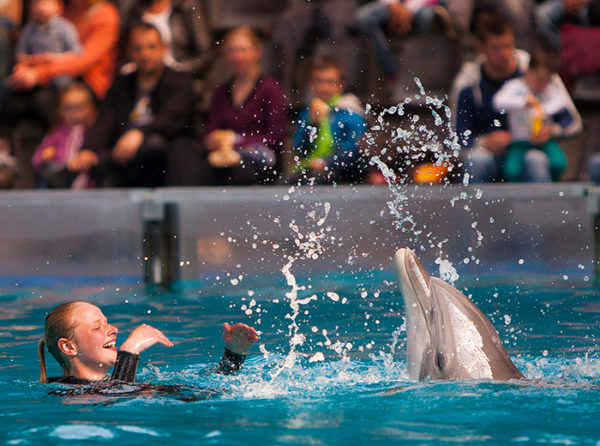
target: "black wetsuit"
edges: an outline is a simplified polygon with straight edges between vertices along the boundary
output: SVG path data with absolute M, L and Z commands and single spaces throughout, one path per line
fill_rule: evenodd
M 134 395 L 147 392 L 170 394 L 184 400 L 190 400 L 205 399 L 217 393 L 221 393 L 223 389 L 214 389 L 200 388 L 184 385 L 160 385 L 141 383 L 135 383 L 135 379 L 140 356 L 126 351 L 118 351 L 112 375 L 103 380 L 93 380 L 71 376 L 67 376 L 48 378 L 48 383 L 53 383 L 80 386 L 86 386 L 81 389 L 62 389 L 51 392 L 58 395 L 67 396 L 97 394 L 119 396 L 130 394 Z M 246 355 L 235 353 L 226 348 L 224 354 L 215 369 L 216 373 L 227 375 L 239 370 L 242 366 Z

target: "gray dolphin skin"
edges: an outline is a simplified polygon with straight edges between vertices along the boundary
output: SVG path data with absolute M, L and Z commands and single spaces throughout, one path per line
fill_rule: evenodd
M 402 247 L 396 253 L 394 258 L 396 270 L 400 283 L 405 306 L 407 341 L 407 361 L 409 374 L 412 379 L 481 379 L 508 380 L 525 378 L 510 359 L 495 329 L 487 318 L 466 296 L 451 285 L 438 278 L 430 277 L 412 250 Z

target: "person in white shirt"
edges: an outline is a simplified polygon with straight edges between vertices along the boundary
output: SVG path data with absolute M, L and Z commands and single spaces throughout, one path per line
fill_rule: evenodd
M 493 98 L 493 105 L 496 110 L 507 113 L 511 142 L 508 148 L 504 164 L 504 176 L 507 181 L 521 181 L 524 157 L 529 150 L 540 150 L 547 156 L 550 167 L 551 178 L 555 181 L 566 168 L 567 164 L 566 157 L 557 141 L 557 138 L 573 135 L 581 130 L 581 119 L 568 93 L 557 79 L 556 73 L 560 66 L 560 56 L 552 49 L 539 46 L 533 51 L 529 66 L 525 71 L 524 75 L 506 82 Z

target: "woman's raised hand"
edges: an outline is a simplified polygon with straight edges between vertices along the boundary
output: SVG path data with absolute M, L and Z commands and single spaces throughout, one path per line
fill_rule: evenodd
M 245 353 L 256 340 L 258 340 L 258 335 L 255 329 L 243 323 L 237 323 L 232 326 L 228 323 L 224 323 L 223 338 L 228 349 L 234 353 L 241 354 Z
M 171 347 L 174 345 L 161 331 L 147 324 L 142 324 L 133 330 L 125 342 L 121 345 L 120 349 L 135 354 L 139 354 L 148 348 L 158 343 Z

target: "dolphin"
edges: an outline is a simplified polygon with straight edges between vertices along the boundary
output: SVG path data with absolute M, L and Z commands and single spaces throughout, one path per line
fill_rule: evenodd
M 414 251 L 407 248 L 401 248 L 396 252 L 394 259 L 396 270 L 401 286 L 405 306 L 407 341 L 407 361 L 409 374 L 412 379 L 476 379 L 510 380 L 525 378 L 510 359 L 496 331 L 486 316 L 462 293 L 451 285 L 436 277 L 430 277 L 418 259 Z

